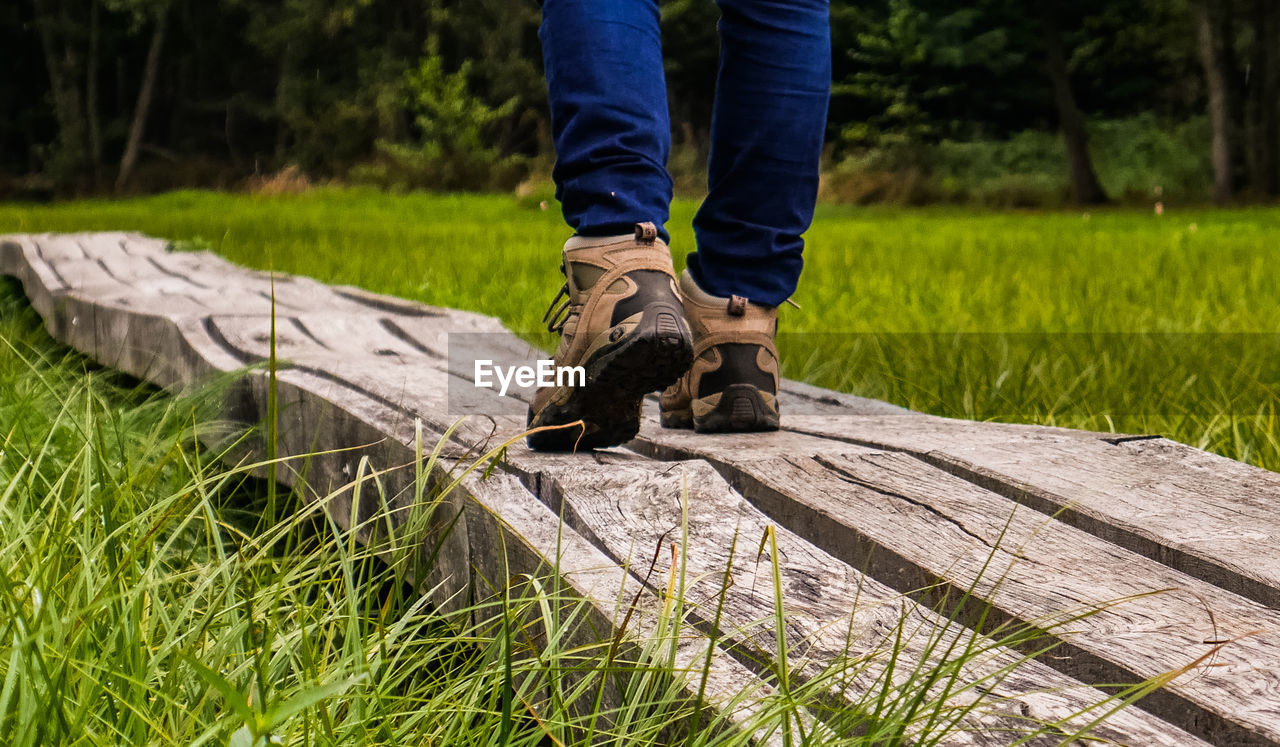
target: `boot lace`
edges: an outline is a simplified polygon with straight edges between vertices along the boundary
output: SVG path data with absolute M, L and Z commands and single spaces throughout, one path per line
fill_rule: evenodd
M 582 304 L 574 304 L 569 294 L 569 286 L 567 280 L 552 301 L 542 319 L 547 326 L 547 331 L 555 333 L 563 333 L 566 326 L 570 321 L 580 315 L 582 308 Z

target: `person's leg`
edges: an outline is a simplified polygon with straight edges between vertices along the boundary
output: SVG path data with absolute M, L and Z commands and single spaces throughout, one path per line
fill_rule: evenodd
M 712 138 L 707 197 L 694 221 L 698 250 L 688 258 L 691 271 L 700 288 L 715 296 L 741 296 L 765 306 L 778 306 L 794 292 L 802 266 L 803 234 L 811 223 L 818 189 L 819 167 L 831 86 L 830 24 L 827 0 L 717 0 L 723 15 L 719 27 L 722 46 L 712 126 Z
M 690 371 L 661 396 L 662 425 L 708 432 L 776 430 L 781 420 L 777 394 L 781 376 L 776 344 L 777 306 L 793 294 L 802 266 L 802 235 L 812 222 L 831 80 L 830 34 L 827 0 L 718 0 L 723 16 L 720 22 L 721 59 L 712 124 L 709 194 L 693 222 L 699 245 L 680 281 L 685 314 L 694 334 L 694 362 Z
M 557 159 L 554 176 L 566 220 L 577 233 L 563 247 L 564 287 L 548 313 L 550 330 L 562 333 L 555 359 L 558 366 L 583 367 L 586 383 L 540 387 L 529 409 L 530 447 L 543 450 L 568 450 L 607 447 L 630 440 L 638 432 L 643 397 L 676 381 L 691 366 L 692 337 L 680 302 L 664 227 L 671 196 L 671 180 L 665 168 L 670 143 L 657 0 L 546 0 L 541 30 Z
M 557 159 L 553 176 L 566 221 L 579 235 L 602 236 L 631 233 L 636 223 L 653 222 L 664 240 L 672 187 L 666 164 L 670 146 L 670 130 L 661 47 L 658 0 L 545 0 L 540 31 L 548 87 L 553 135 Z

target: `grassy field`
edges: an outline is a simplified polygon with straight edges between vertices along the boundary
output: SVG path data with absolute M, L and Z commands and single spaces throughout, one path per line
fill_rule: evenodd
M 787 376 L 936 413 L 969 418 L 1056 424 L 1106 431 L 1160 433 L 1199 447 L 1274 469 L 1280 468 L 1280 436 L 1275 387 L 1280 378 L 1280 277 L 1270 266 L 1280 228 L 1280 210 L 1121 211 L 1041 213 L 868 209 L 823 206 L 807 239 L 806 270 L 795 298 L 802 309 L 784 308 L 781 344 Z M 557 249 L 567 234 L 554 205 L 548 210 L 504 196 L 396 196 L 353 190 L 319 190 L 298 196 L 258 197 L 185 192 L 126 202 L 80 202 L 47 207 L 0 205 L 0 232 L 131 229 L 210 247 L 237 262 L 367 287 L 373 290 L 496 315 L 516 331 L 547 348 L 553 341 L 537 322 L 560 281 Z M 689 224 L 695 205 L 678 201 L 670 226 L 678 265 L 694 244 Z

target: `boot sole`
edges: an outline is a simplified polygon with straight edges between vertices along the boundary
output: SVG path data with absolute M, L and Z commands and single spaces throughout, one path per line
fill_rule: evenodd
M 780 420 L 778 411 L 768 406 L 757 388 L 749 384 L 734 384 L 725 388 L 716 407 L 703 416 L 695 416 L 691 417 L 693 429 L 700 433 L 761 432 L 779 430 Z
M 546 425 L 571 423 L 578 420 L 584 421 L 587 428 L 567 428 L 530 433 L 527 439 L 530 448 L 541 451 L 591 450 L 619 445 L 633 439 L 639 431 L 642 400 L 648 393 L 664 389 L 680 378 L 692 364 L 692 335 L 683 317 L 683 309 L 675 304 L 655 303 L 646 308 L 638 325 L 630 334 L 593 355 L 585 364 L 586 385 L 573 390 L 567 402 L 562 405 L 551 404 L 543 410 L 541 422 Z M 535 414 L 531 411 L 529 417 L 530 424 Z
M 662 410 L 660 414 L 661 425 L 665 428 L 672 429 L 693 429 L 693 417 L 691 407 L 678 410 Z

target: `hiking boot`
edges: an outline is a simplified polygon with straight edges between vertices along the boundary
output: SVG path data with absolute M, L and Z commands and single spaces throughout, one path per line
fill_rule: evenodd
M 777 309 L 752 303 L 740 296 L 725 298 L 710 295 L 701 289 L 686 269 L 681 275 L 679 285 L 686 317 L 694 334 L 694 361 L 690 370 L 676 383 L 662 393 L 660 400 L 662 426 L 670 428 L 691 428 L 699 432 L 736 432 L 777 430 L 779 426 L 779 407 L 777 397 L 780 375 L 776 345 Z
M 548 386 L 537 390 L 528 414 L 529 427 L 566 424 L 581 420 L 586 425 L 529 434 L 528 443 L 534 450 L 559 451 L 602 448 L 630 441 L 638 433 L 643 396 L 672 384 L 687 370 L 692 360 L 692 339 L 676 285 L 670 252 L 652 223 L 637 224 L 635 236 L 595 237 L 574 236 L 565 244 L 563 267 L 566 281 L 544 317 L 549 330 L 563 335 L 554 359 L 557 366 L 582 366 L 585 370 L 585 386 Z

